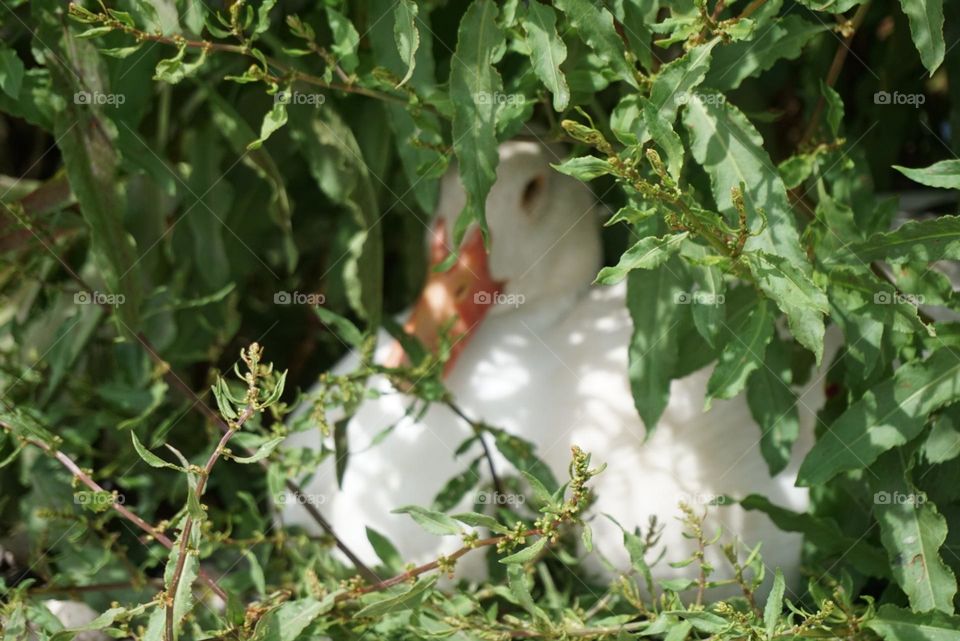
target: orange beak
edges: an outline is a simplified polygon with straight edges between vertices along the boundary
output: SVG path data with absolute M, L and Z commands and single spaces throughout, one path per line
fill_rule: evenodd
M 441 330 L 448 328 L 451 353 L 444 369 L 444 376 L 448 375 L 473 332 L 495 303 L 504 284 L 494 280 L 490 274 L 488 257 L 480 230 L 476 229 L 470 232 L 462 246 L 456 262 L 450 269 L 440 272 L 433 269 L 450 256 L 445 222 L 441 219 L 433 227 L 430 248 L 430 270 L 424 287 L 404 327 L 405 332 L 417 338 L 425 349 L 436 355 L 440 347 Z M 398 367 L 408 362 L 408 357 L 399 343 L 395 343 L 385 364 L 389 367 Z

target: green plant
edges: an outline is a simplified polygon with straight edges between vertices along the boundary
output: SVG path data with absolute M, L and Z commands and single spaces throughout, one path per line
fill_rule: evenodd
M 889 231 L 898 201 L 879 195 L 915 185 L 960 189 L 960 162 L 955 157 L 960 79 L 958 8 L 938 0 L 902 0 L 899 5 L 853 0 L 454 2 L 258 2 L 5 0 L 0 15 L 0 109 L 5 137 L 0 192 L 3 213 L 0 456 L 2 536 L 26 542 L 27 552 L 2 578 L 4 638 L 23 639 L 28 620 L 41 638 L 70 638 L 42 605 L 53 594 L 82 599 L 103 614 L 88 628 L 141 638 L 460 638 L 871 639 L 960 639 L 956 602 L 960 523 L 960 353 L 958 323 L 932 319 L 918 304 L 954 309 L 953 286 L 934 262 L 960 258 L 960 222 L 954 215 L 926 218 Z M 568 143 L 574 153 L 556 169 L 594 185 L 611 209 L 601 285 L 626 279 L 635 332 L 630 371 L 638 413 L 652 428 L 665 408 L 671 381 L 716 361 L 707 395 L 724 400 L 746 392 L 771 472 L 784 469 L 797 435 L 796 386 L 823 357 L 827 322 L 838 325 L 845 342 L 829 364 L 829 395 L 817 441 L 798 474 L 815 499 L 810 514 L 791 513 L 756 495 L 740 501 L 805 537 L 810 590 L 793 599 L 778 574 L 769 596 L 756 593 L 764 569 L 759 553 L 703 530 L 700 512 L 681 508 L 697 552 L 695 583 L 654 583 L 648 558 L 658 530 L 624 534 L 634 568 L 608 586 L 587 585 L 576 577 L 575 541 L 591 542 L 580 514 L 589 500 L 589 455 L 574 449 L 569 484 L 549 488 L 530 443 L 462 413 L 439 376 L 450 345 L 435 355 L 408 346 L 413 365 L 388 369 L 369 362 L 375 335 L 414 295 L 423 278 L 422 225 L 436 204 L 437 182 L 455 156 L 468 199 L 453 236 L 483 220 L 500 142 L 520 134 Z M 468 420 L 486 452 L 438 496 L 439 509 L 405 508 L 428 531 L 463 536 L 460 552 L 409 568 L 388 540 L 370 533 L 383 566 L 365 568 L 312 505 L 311 513 L 328 535 L 319 539 L 274 527 L 272 503 L 328 455 L 346 467 L 348 421 L 326 422 L 330 409 L 356 410 L 370 376 L 383 374 L 410 392 L 415 412 L 442 402 Z M 537 497 L 533 508 L 447 515 L 486 461 L 495 487 L 527 483 Z M 441 587 L 437 580 L 465 554 L 486 554 L 500 562 L 486 584 Z M 742 597 L 715 600 L 703 549 L 723 544 Z M 319 423 L 333 434 L 339 451 L 313 454 L 280 446 L 287 433 Z M 366 356 L 356 373 L 326 372 L 347 344 Z M 727 296 L 730 305 L 673 305 L 677 290 Z M 287 416 L 320 371 L 311 413 Z M 517 470 L 494 470 L 485 435 Z M 246 369 L 233 382 L 221 378 L 239 352 Z M 261 342 L 284 373 L 262 363 Z

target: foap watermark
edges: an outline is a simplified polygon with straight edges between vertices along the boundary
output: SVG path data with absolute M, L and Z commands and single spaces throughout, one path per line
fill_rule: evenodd
M 277 92 L 274 96 L 274 103 L 288 105 L 306 105 L 318 108 L 324 104 L 326 99 L 324 94 L 320 93 L 304 93 L 286 90 Z
M 83 305 L 93 304 L 98 305 L 117 306 L 125 303 L 125 296 L 122 294 L 114 294 L 95 291 L 79 291 L 74 294 L 74 304 Z
M 719 93 L 706 93 L 682 91 L 675 94 L 675 101 L 677 105 L 686 105 L 694 102 L 707 105 L 723 105 L 726 101 L 726 96 Z
M 95 509 L 109 507 L 115 505 L 121 505 L 125 504 L 125 495 L 116 492 L 96 491 L 80 491 L 74 494 L 74 504 Z
M 83 105 L 90 105 L 111 106 L 116 107 L 125 103 L 126 98 L 124 94 L 108 93 L 97 91 L 87 92 L 89 91 L 80 91 L 75 93 L 73 98 L 74 104 Z
M 691 506 L 722 505 L 726 504 L 728 498 L 724 495 L 720 495 L 706 492 L 700 493 L 689 493 L 681 494 L 678 501 Z
M 926 96 L 921 93 L 902 93 L 898 91 L 889 92 L 885 91 L 877 91 L 874 95 L 874 103 L 877 105 L 907 105 L 917 108 L 926 103 Z
M 905 294 L 898 292 L 887 292 L 883 291 L 874 293 L 874 303 L 881 305 L 908 304 L 917 307 L 924 304 L 925 300 L 924 295 Z
M 296 493 L 282 492 L 274 495 L 274 503 L 277 505 L 307 505 L 318 506 L 326 503 L 326 496 L 322 494 L 308 493 Z
M 499 292 L 479 291 L 474 294 L 474 303 L 481 305 L 508 305 L 517 308 L 525 303 L 525 296 L 522 294 L 504 294 Z
M 912 493 L 879 491 L 874 494 L 874 504 L 879 505 L 907 505 L 920 506 L 927 502 L 927 497 L 924 492 Z
M 521 494 L 517 494 L 493 492 L 481 492 L 477 494 L 476 501 L 481 504 L 488 505 L 505 505 L 518 506 L 525 504 L 525 497 Z
M 325 297 L 323 294 L 311 293 L 306 293 L 297 291 L 291 292 L 281 291 L 274 294 L 274 304 L 281 305 L 309 305 L 314 306 L 325 304 Z
M 498 92 L 478 92 L 475 96 L 477 104 L 484 105 L 508 105 L 512 106 L 521 105 L 526 102 L 526 98 L 521 94 L 510 94 L 497 91 Z
M 725 304 L 725 296 L 722 294 L 715 294 L 710 292 L 698 291 L 689 292 L 684 291 L 680 292 L 676 292 L 673 297 L 674 303 L 680 305 L 685 305 L 692 304 L 699 305 L 717 306 Z

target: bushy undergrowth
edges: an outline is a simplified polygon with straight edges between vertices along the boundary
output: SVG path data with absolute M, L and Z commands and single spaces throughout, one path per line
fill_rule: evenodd
M 0 199 L 3 215 L 0 326 L 0 520 L 4 638 L 72 638 L 44 607 L 48 598 L 79 599 L 103 614 L 88 628 L 142 639 L 457 638 L 874 639 L 960 639 L 956 575 L 960 562 L 960 326 L 942 312 L 955 306 L 952 284 L 934 263 L 960 258 L 960 218 L 934 215 L 891 230 L 900 191 L 933 186 L 953 210 L 950 191 L 960 188 L 958 7 L 939 0 L 769 0 L 339 1 L 0 1 Z M 683 505 L 678 514 L 700 549 L 693 558 L 659 560 L 695 564 L 697 581 L 657 583 L 650 575 L 656 528 L 624 535 L 633 570 L 604 586 L 582 581 L 577 550 L 590 545 L 583 516 L 599 461 L 574 448 L 568 484 L 547 488 L 531 444 L 490 424 L 473 423 L 514 467 L 497 481 L 529 487 L 530 504 L 451 515 L 443 511 L 475 488 L 474 474 L 451 479 L 434 505 L 406 508 L 429 532 L 463 536 L 463 550 L 420 567 L 406 564 L 389 540 L 370 534 L 382 564 L 365 568 L 331 535 L 321 506 L 310 506 L 325 537 L 278 527 L 273 510 L 328 455 L 344 462 L 349 424 L 326 416 L 357 409 L 369 376 L 385 374 L 418 400 L 411 413 L 438 402 L 456 408 L 440 377 L 445 357 L 409 348 L 414 365 L 393 370 L 368 363 L 349 376 L 324 373 L 350 347 L 369 357 L 376 332 L 413 299 L 424 277 L 423 227 L 436 204 L 438 180 L 455 158 L 468 198 L 453 236 L 484 220 L 483 204 L 494 178 L 498 143 L 519 135 L 566 143 L 573 153 L 557 170 L 591 183 L 614 214 L 605 233 L 604 284 L 626 278 L 634 333 L 630 375 L 637 409 L 647 427 L 657 425 L 672 381 L 716 361 L 708 392 L 715 399 L 746 393 L 771 473 L 784 469 L 798 433 L 796 388 L 823 355 L 826 326 L 836 324 L 845 342 L 831 361 L 817 441 L 798 473 L 814 499 L 809 514 L 790 513 L 760 496 L 738 497 L 746 508 L 765 511 L 781 528 L 803 533 L 808 590 L 794 595 L 777 574 L 769 594 L 756 591 L 765 574 L 761 551 L 703 529 L 701 509 Z M 437 583 L 465 553 L 490 556 L 490 580 L 477 585 Z M 724 545 L 738 597 L 719 599 L 703 548 Z M 288 430 L 319 428 L 334 434 L 337 450 L 316 453 L 283 447 Z M 727 300 L 727 305 L 674 305 L 677 291 Z M 317 380 L 310 412 L 287 421 L 290 410 Z

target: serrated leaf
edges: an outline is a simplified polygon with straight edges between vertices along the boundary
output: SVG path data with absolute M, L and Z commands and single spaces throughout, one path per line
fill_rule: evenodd
M 809 486 L 823 484 L 842 471 L 861 469 L 871 464 L 884 452 L 911 440 L 920 434 L 930 413 L 960 398 L 960 359 L 950 348 L 941 348 L 924 361 L 915 361 L 901 366 L 892 377 L 875 386 L 841 415 L 820 437 L 803 462 L 798 473 L 797 485 Z
M 566 15 L 567 19 L 576 31 L 582 41 L 590 47 L 596 54 L 607 62 L 616 73 L 618 80 L 624 81 L 636 88 L 640 88 L 635 77 L 636 73 L 625 57 L 625 44 L 616 31 L 613 15 L 601 5 L 587 0 L 556 0 L 553 4 Z
M 943 0 L 900 0 L 901 7 L 908 19 L 912 38 L 924 65 L 931 75 L 938 69 L 943 61 L 946 51 L 946 46 L 944 38 L 944 23 Z
M 454 151 L 458 161 L 459 173 L 466 195 L 466 203 L 456 222 L 453 237 L 453 246 L 459 246 L 469 225 L 477 222 L 486 235 L 485 205 L 487 196 L 495 180 L 499 156 L 496 134 L 497 117 L 501 101 L 497 99 L 503 90 L 501 77 L 493 64 L 504 44 L 504 35 L 497 23 L 498 8 L 492 0 L 474 0 L 460 21 L 456 51 L 452 57 L 449 85 L 450 100 L 453 106 L 452 130 Z
M 881 605 L 874 617 L 864 622 L 863 625 L 877 633 L 885 641 L 957 641 L 957 630 L 960 630 L 960 617 L 947 615 L 941 612 L 916 613 L 890 604 Z
M 894 231 L 877 233 L 864 242 L 852 247 L 852 251 L 863 263 L 879 260 L 897 264 L 908 261 L 930 263 L 945 259 L 960 259 L 960 216 L 942 216 L 935 219 L 912 221 L 906 223 Z
M 688 104 L 695 88 L 703 82 L 711 65 L 711 55 L 713 50 L 720 41 L 718 37 L 695 47 L 682 56 L 663 66 L 659 71 L 652 84 L 650 96 L 650 100 L 659 115 L 667 122 L 672 124 L 676 117 L 677 111 L 681 104 Z M 642 143 L 646 140 L 646 136 L 638 136 L 638 142 Z
M 934 505 L 910 480 L 911 463 L 906 462 L 904 450 L 894 450 L 881 455 L 870 468 L 870 484 L 873 491 L 873 511 L 880 528 L 881 540 L 888 553 L 894 578 L 907 595 L 913 611 L 928 611 L 934 609 L 953 614 L 957 583 L 954 573 L 944 562 L 939 553 L 947 538 L 947 522 Z
M 761 290 L 786 314 L 790 330 L 799 342 L 815 355 L 817 364 L 821 362 L 823 351 L 823 339 L 825 331 L 823 315 L 829 312 L 829 302 L 826 296 L 808 276 L 783 256 L 767 254 L 761 251 L 745 255 L 752 274 Z
M 758 300 L 756 304 L 745 314 L 731 320 L 731 324 L 727 326 L 727 342 L 720 355 L 717 365 L 712 373 L 707 386 L 707 408 L 713 398 L 729 399 L 740 393 L 746 384 L 751 373 L 763 366 L 766 349 L 774 333 L 774 318 L 767 300 Z
M 720 94 L 703 94 L 704 98 L 689 101 L 685 108 L 683 121 L 691 136 L 691 151 L 697 162 L 703 166 L 710 178 L 711 190 L 719 210 L 731 220 L 736 220 L 737 212 L 731 194 L 732 188 L 745 184 L 744 199 L 750 229 L 756 233 L 762 225 L 762 209 L 768 223 L 763 231 L 747 240 L 745 251 L 760 250 L 781 256 L 802 271 L 809 272 L 808 259 L 801 249 L 795 224 L 793 210 L 787 198 L 786 190 L 778 172 L 764 149 L 762 138 L 746 117 Z
M 514 553 L 500 559 L 500 563 L 508 565 L 513 564 L 521 564 L 536 558 L 546 545 L 547 541 L 546 537 L 540 537 L 536 542 Z
M 416 21 L 418 13 L 418 6 L 414 0 L 399 0 L 394 9 L 394 38 L 400 58 L 407 67 L 407 71 L 396 87 L 399 87 L 407 83 L 413 75 L 416 65 L 416 53 L 420 43 L 420 36 Z
M 960 160 L 952 159 L 938 162 L 924 168 L 910 168 L 896 165 L 892 166 L 912 181 L 931 187 L 947 189 L 960 189 Z
M 454 519 L 446 514 L 414 505 L 401 507 L 391 512 L 395 514 L 407 514 L 412 517 L 415 521 L 429 533 L 439 535 L 456 535 L 460 533 L 461 529 Z
M 798 15 L 785 15 L 757 28 L 754 37 L 743 41 L 727 43 L 713 51 L 713 62 L 706 81 L 709 86 L 720 91 L 728 91 L 738 88 L 745 79 L 758 76 L 770 69 L 780 60 L 797 58 L 812 38 L 828 30 L 827 23 L 806 21 Z
M 632 271 L 636 269 L 654 269 L 662 265 L 676 252 L 689 235 L 688 231 L 677 234 L 666 235 L 661 238 L 650 236 L 640 240 L 622 254 L 617 265 L 610 267 L 604 267 L 599 273 L 594 283 L 605 285 L 611 285 L 621 282 Z
M 559 113 L 567 108 L 570 98 L 570 91 L 564 74 L 560 67 L 567 55 L 567 48 L 556 29 L 557 14 L 549 5 L 538 2 L 527 3 L 527 11 L 521 16 L 520 21 L 526 35 L 533 70 L 553 96 L 553 109 Z

